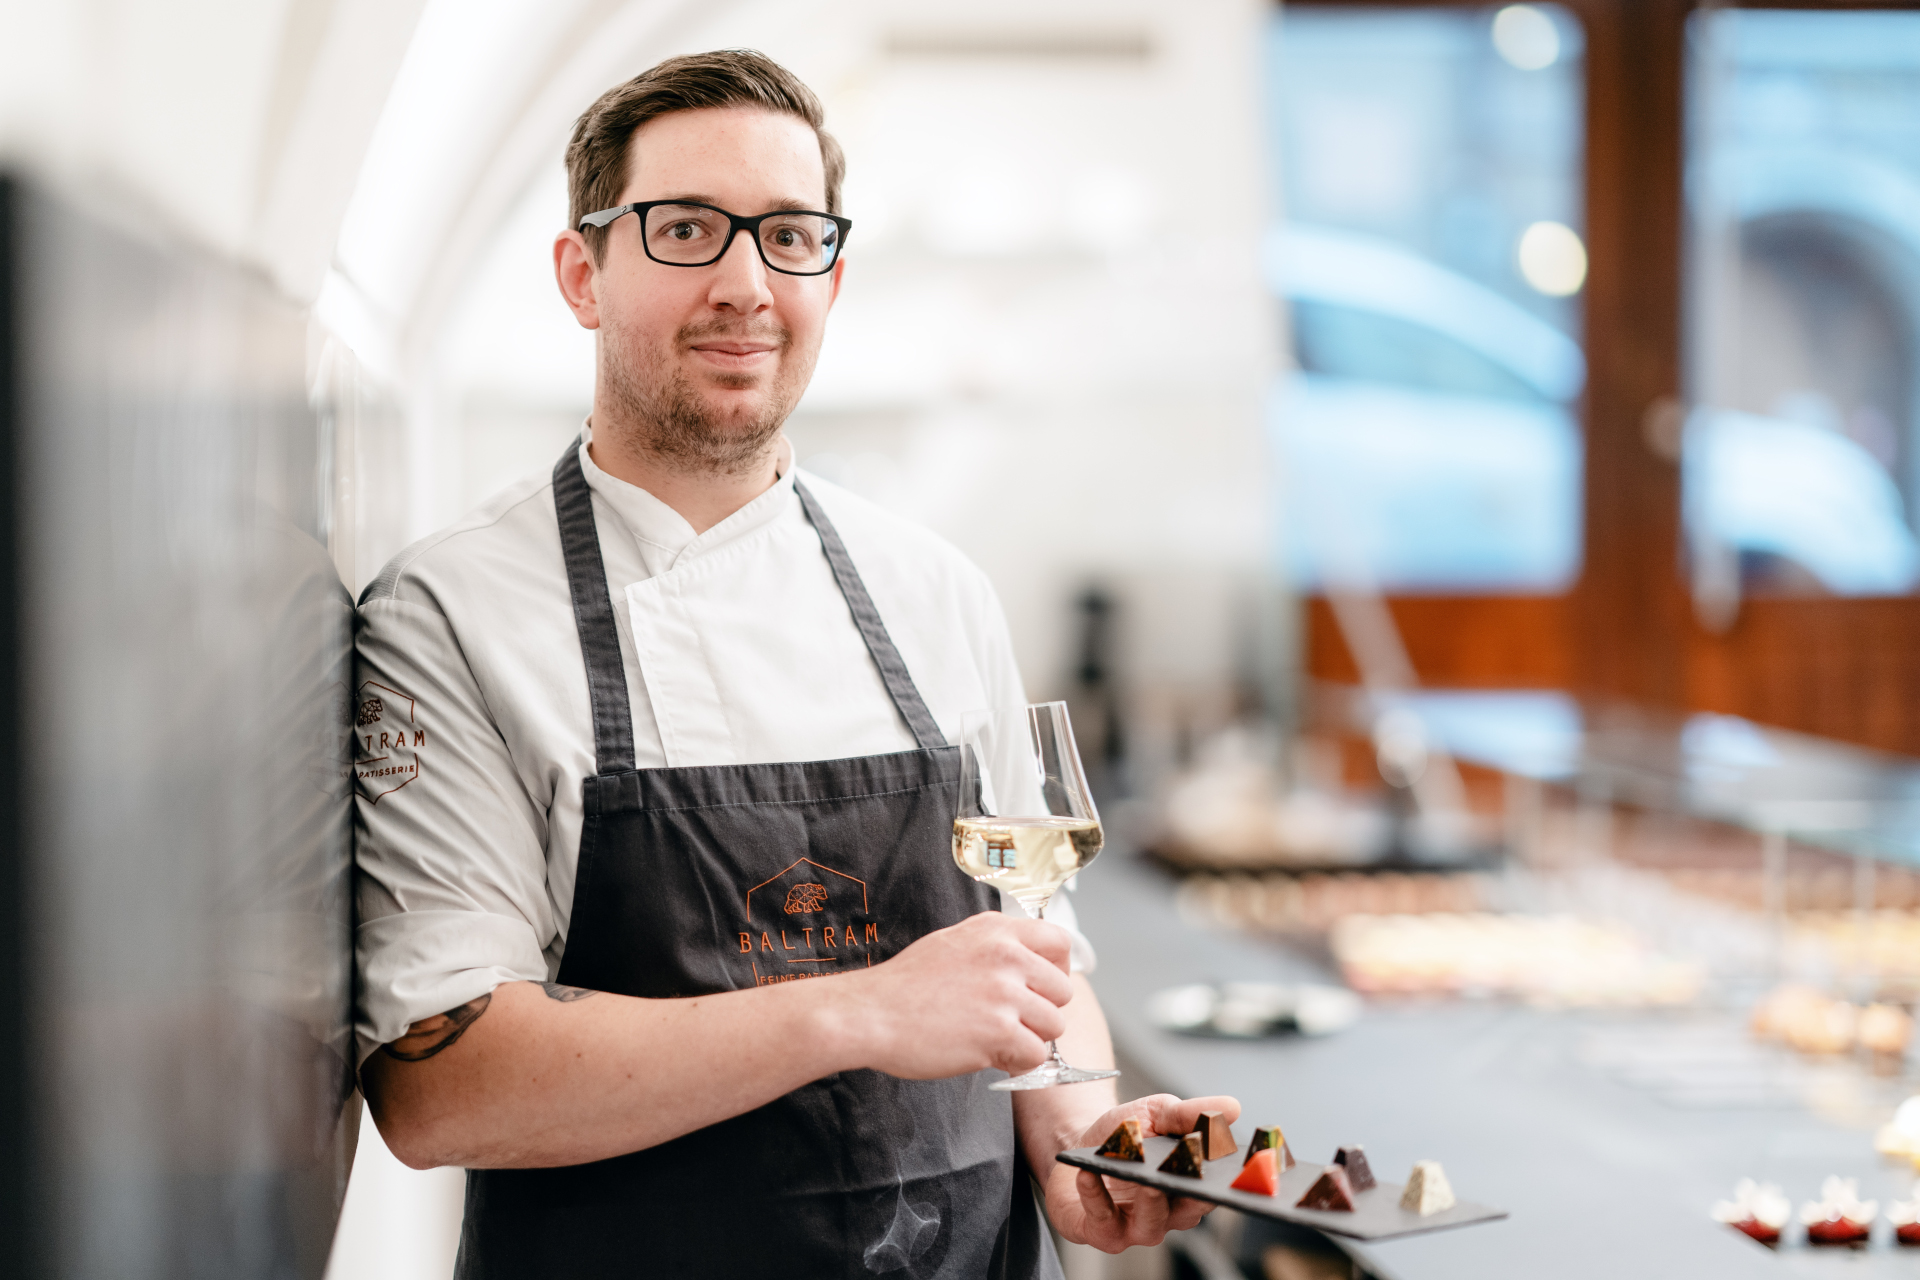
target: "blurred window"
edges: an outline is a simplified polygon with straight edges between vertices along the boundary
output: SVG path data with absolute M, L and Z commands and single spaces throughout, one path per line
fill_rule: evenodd
M 1694 14 L 1689 23 L 1689 395 L 1696 405 L 1683 437 L 1686 513 L 1697 597 L 1707 612 L 1729 618 L 1741 592 L 1857 595 L 1906 594 L 1920 581 L 1920 547 L 1913 524 L 1920 497 L 1920 449 L 1916 449 L 1916 344 L 1920 342 L 1920 14 L 1889 12 L 1718 11 Z
M 1580 24 L 1558 5 L 1396 9 L 1290 5 L 1275 18 L 1270 44 L 1270 106 L 1284 228 L 1269 240 L 1269 282 L 1287 309 L 1294 367 L 1275 388 L 1270 423 L 1286 494 L 1285 557 L 1301 586 L 1338 582 L 1398 591 L 1559 592 L 1580 569 L 1582 443 L 1575 412 L 1585 373 L 1578 342 L 1586 257 L 1581 235 L 1584 91 Z
M 1441 331 L 1368 310 L 1295 299 L 1292 304 L 1291 319 L 1295 363 L 1302 372 L 1466 395 L 1539 401 L 1540 393 L 1515 374 Z

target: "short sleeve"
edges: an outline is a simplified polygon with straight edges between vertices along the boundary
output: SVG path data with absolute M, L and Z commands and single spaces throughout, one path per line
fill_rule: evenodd
M 355 710 L 357 962 L 361 979 L 356 1021 L 359 1060 L 403 1034 L 408 1025 L 481 996 L 506 981 L 547 979 L 546 947 L 557 927 L 546 883 L 546 814 L 530 798 L 447 619 L 435 606 L 387 596 L 362 602 L 358 629 Z

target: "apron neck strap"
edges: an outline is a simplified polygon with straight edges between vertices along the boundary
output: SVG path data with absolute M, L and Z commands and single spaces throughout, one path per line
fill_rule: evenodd
M 795 477 L 794 490 L 809 521 L 813 524 L 837 583 L 897 709 L 922 750 L 948 745 L 915 685 L 835 527 L 811 492 Z
M 553 473 L 554 498 L 575 620 L 583 654 L 591 704 L 598 774 L 631 772 L 636 766 L 631 710 L 623 660 L 592 508 L 592 495 L 575 444 L 558 460 Z
M 631 709 L 622 654 L 592 507 L 592 495 L 575 444 L 558 460 L 553 472 L 554 500 L 573 609 L 585 664 L 592 713 L 598 773 L 631 772 L 636 766 Z M 834 525 L 796 476 L 794 490 L 819 538 L 836 582 L 895 705 L 922 750 L 948 745 L 915 685 Z

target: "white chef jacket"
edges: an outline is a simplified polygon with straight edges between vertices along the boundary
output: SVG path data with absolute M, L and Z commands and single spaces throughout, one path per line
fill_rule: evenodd
M 458 1006 L 508 981 L 554 979 L 565 948 L 582 824 L 583 780 L 596 772 L 589 694 L 558 534 L 550 471 L 515 485 L 460 522 L 400 553 L 362 594 L 357 641 L 356 819 L 359 1060 L 419 1020 Z M 637 767 L 681 767 L 846 758 L 915 749 L 794 492 L 790 447 L 783 440 L 779 479 L 768 491 L 701 535 L 667 504 L 595 466 L 583 436 L 579 454 L 590 489 L 628 681 Z M 1025 702 L 1002 610 L 986 576 L 938 536 L 811 475 L 805 480 L 838 530 L 930 711 L 951 741 L 966 710 Z M 1063 894 L 1047 915 L 1073 932 L 1075 970 L 1091 970 L 1094 958 Z

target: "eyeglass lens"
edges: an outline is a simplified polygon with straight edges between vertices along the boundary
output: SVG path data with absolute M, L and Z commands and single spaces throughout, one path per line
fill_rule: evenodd
M 646 211 L 645 239 L 649 255 L 662 262 L 679 265 L 703 265 L 717 259 L 725 249 L 730 223 L 724 215 L 714 210 L 692 205 L 657 205 Z M 801 273 L 819 273 L 832 265 L 839 249 L 839 229 L 831 220 L 816 214 L 797 213 L 772 215 L 759 224 L 759 247 L 767 263 L 778 270 Z

